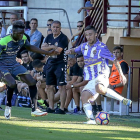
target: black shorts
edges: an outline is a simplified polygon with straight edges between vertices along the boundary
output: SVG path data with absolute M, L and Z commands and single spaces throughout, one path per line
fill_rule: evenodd
M 67 63 L 61 63 L 57 64 L 52 64 L 54 65 L 50 64 L 47 64 L 46 73 L 46 85 L 54 85 L 61 86 L 66 85 L 66 77 Z

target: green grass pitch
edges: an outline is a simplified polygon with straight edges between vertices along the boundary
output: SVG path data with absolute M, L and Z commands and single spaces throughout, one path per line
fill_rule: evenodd
M 110 121 L 108 125 L 90 125 L 82 124 L 82 122 L 86 121 L 86 116 L 84 115 L 62 115 L 48 114 L 47 116 L 39 117 L 31 117 L 30 113 L 31 109 L 16 107 L 12 107 L 12 116 L 10 120 L 5 120 L 3 111 L 0 111 L 0 140 L 140 140 L 140 117 L 124 116 L 110 116 Z

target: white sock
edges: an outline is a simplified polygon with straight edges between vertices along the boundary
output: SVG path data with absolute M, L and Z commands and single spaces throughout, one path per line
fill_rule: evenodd
M 110 98 L 111 98 L 121 101 L 125 98 L 123 97 L 117 93 L 113 90 L 109 88 L 107 88 L 107 93 L 104 95 L 106 96 Z
M 94 118 L 92 110 L 92 105 L 89 103 L 85 103 L 84 105 L 83 103 L 83 108 L 86 114 L 87 118 L 91 119 L 95 119 Z

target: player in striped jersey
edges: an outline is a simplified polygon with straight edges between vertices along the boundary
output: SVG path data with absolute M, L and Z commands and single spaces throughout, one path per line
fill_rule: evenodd
M 84 67 L 84 77 L 83 86 L 86 82 L 87 83 L 82 92 L 81 97 L 84 109 L 88 119 L 90 120 L 84 123 L 89 124 L 96 124 L 92 111 L 92 107 L 91 102 L 95 101 L 99 94 L 105 95 L 105 96 L 116 99 L 121 101 L 126 105 L 130 105 L 132 101 L 121 96 L 108 87 L 109 83 L 109 79 L 108 79 L 110 71 L 108 66 L 108 62 L 109 60 L 113 61 L 113 62 L 118 70 L 120 75 L 121 82 L 122 82 L 124 86 L 126 82 L 126 80 L 125 76 L 124 76 L 119 63 L 116 59 L 114 55 L 110 52 L 105 44 L 101 42 L 97 39 L 97 34 L 95 28 L 92 26 L 87 26 L 85 29 L 85 35 L 87 40 L 88 41 L 75 48 L 66 51 L 66 54 L 71 54 L 75 53 L 79 54 L 82 53 L 84 57 L 85 66 Z

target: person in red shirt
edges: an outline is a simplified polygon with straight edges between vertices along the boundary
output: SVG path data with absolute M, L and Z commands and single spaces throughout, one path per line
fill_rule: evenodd
M 120 81 L 120 76 L 118 71 L 114 64 L 113 63 L 111 74 L 109 78 L 110 88 L 111 88 L 120 94 L 121 94 L 124 86 Z M 115 48 L 114 46 L 113 53 L 114 55 L 119 62 L 121 66 L 123 73 L 127 80 L 128 80 L 128 72 L 129 68 L 128 65 L 125 60 L 122 59 L 123 55 L 123 49 L 121 47 L 117 46 Z

